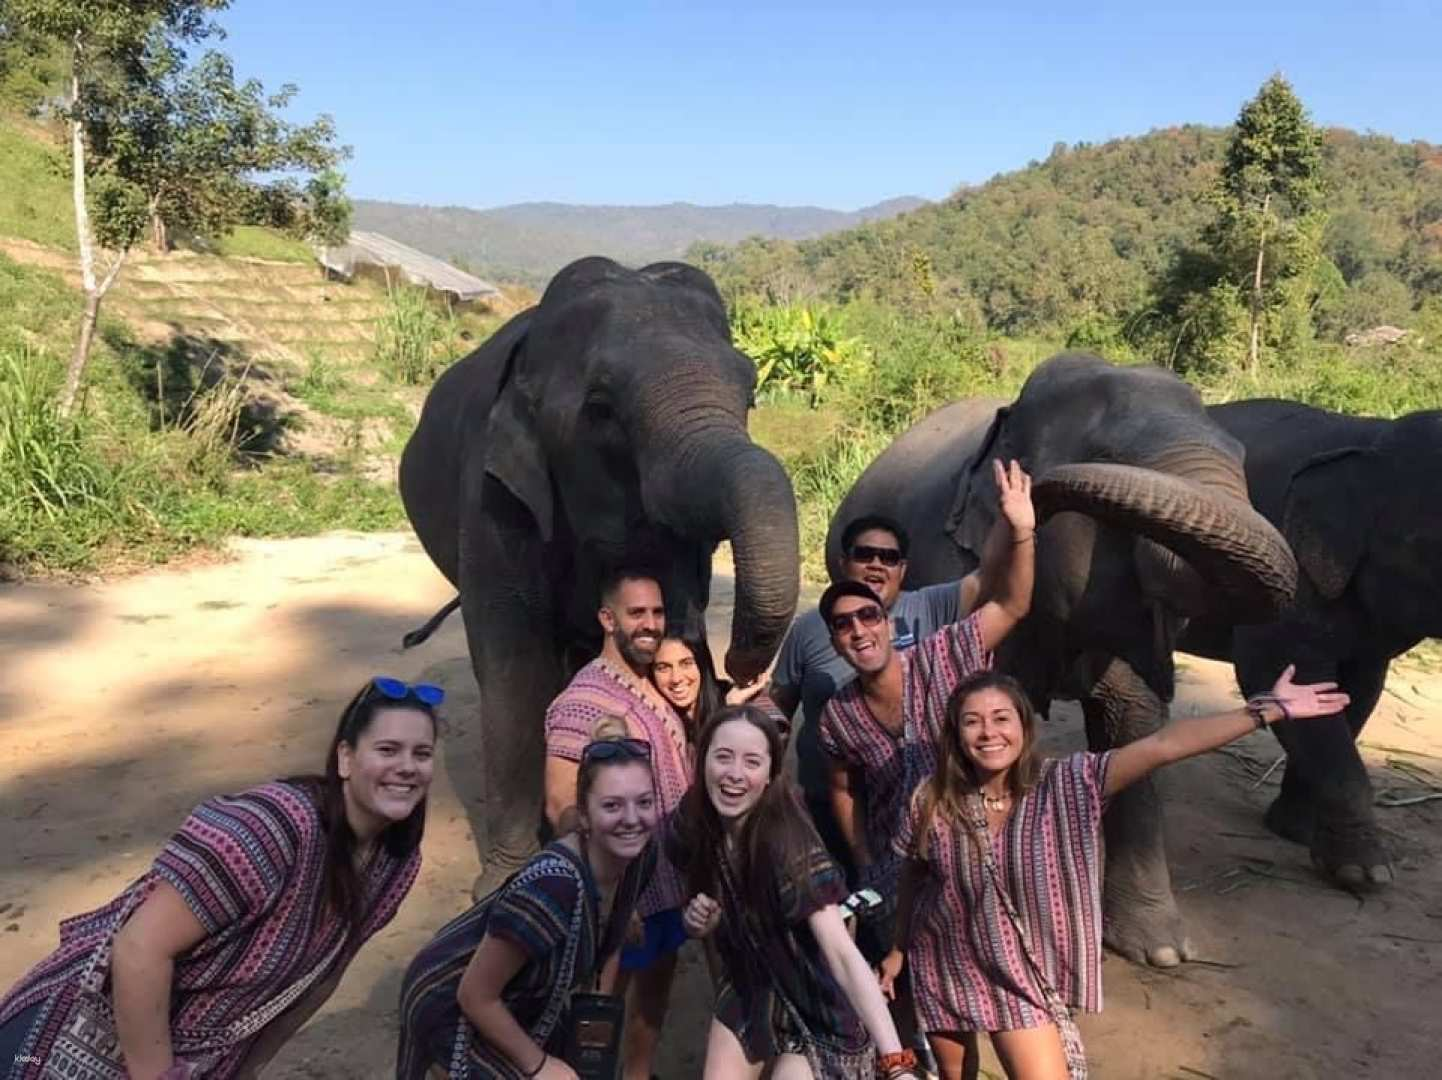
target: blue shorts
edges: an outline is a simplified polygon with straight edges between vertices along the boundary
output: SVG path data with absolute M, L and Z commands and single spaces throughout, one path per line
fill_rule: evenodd
M 624 945 L 621 953 L 620 966 L 621 971 L 634 971 L 647 969 L 657 963 L 663 956 L 677 952 L 687 937 L 680 908 L 659 911 L 643 920 L 643 943 L 639 945 Z

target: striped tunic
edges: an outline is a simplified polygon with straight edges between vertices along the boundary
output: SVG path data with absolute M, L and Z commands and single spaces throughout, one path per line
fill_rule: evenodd
M 827 1080 L 869 1079 L 876 1074 L 871 1040 L 846 995 L 830 971 L 808 921 L 813 914 L 847 897 L 844 875 L 816 837 L 794 864 L 773 874 L 770 909 L 764 914 L 747 907 L 729 854 L 719 845 L 711 853 L 686 850 L 674 817 L 667 822 L 664 843 L 680 865 L 688 866 L 693 858 L 711 858 L 724 878 L 716 887 L 723 915 L 713 937 L 721 968 L 714 1017 L 735 1034 L 750 1063 L 769 1061 L 783 1052 L 805 1053 L 805 1039 L 785 1002 L 789 999 L 804 1023 Z
M 990 667 L 992 659 L 982 640 L 978 615 L 974 613 L 959 622 L 947 625 L 913 648 L 897 654 L 902 667 L 902 733 L 893 735 L 874 715 L 864 697 L 860 679 L 843 686 L 829 701 L 821 719 L 820 740 L 824 752 L 860 773 L 865 845 L 872 862 L 862 884 L 878 888 L 887 898 L 894 897 L 901 861 L 892 850 L 892 840 L 901 826 L 913 789 L 935 771 L 938 738 L 952 692 L 967 676 Z
M 653 779 L 659 817 L 677 809 L 692 779 L 692 755 L 683 724 L 673 709 L 654 703 L 631 673 L 621 670 L 599 657 L 578 671 L 568 686 L 549 706 L 545 719 L 546 753 L 565 760 L 579 762 L 597 721 L 608 714 L 623 717 L 632 736 L 650 743 Z M 664 910 L 683 907 L 688 899 L 680 876 L 664 855 L 639 902 L 639 912 L 644 918 Z
M 1103 861 L 1101 822 L 1108 755 L 1080 752 L 1044 763 L 1038 784 L 1021 799 L 993 843 L 997 862 L 1026 930 L 1028 939 L 1051 984 L 1071 1008 L 1089 1013 L 1101 1010 L 1101 888 Z M 951 822 L 937 812 L 929 829 L 927 859 L 912 915 L 911 947 L 907 952 L 919 1020 L 926 1031 L 991 1031 L 1038 1027 L 1052 1021 L 1010 920 L 964 822 Z M 894 844 L 896 853 L 911 856 L 925 802 L 925 788 L 917 790 Z
M 345 931 L 342 923 L 324 902 L 326 838 L 317 806 L 305 789 L 277 781 L 237 795 L 215 797 L 197 807 L 161 852 L 150 870 L 105 907 L 61 922 L 59 948 L 39 963 L 0 1001 L 0 1025 L 29 1008 L 41 1006 L 21 1052 L 28 1061 L 43 1061 L 77 1003 L 80 977 L 97 949 L 111 938 L 123 919 L 162 881 L 173 886 L 206 931 L 207 937 L 174 965 L 170 1022 L 176 1056 L 184 1059 L 192 1046 L 197 1057 L 215 1057 L 204 1073 L 209 1079 L 235 1076 L 259 1034 L 237 1041 L 227 1041 L 223 1029 L 246 1017 L 312 971 L 330 955 Z M 389 923 L 419 871 L 420 852 L 398 860 L 379 846 L 363 875 L 366 915 L 359 932 L 343 945 L 331 967 L 316 982 L 348 965 L 363 942 Z M 12 1080 L 37 1080 L 44 1068 L 36 1063 L 10 1074 Z
M 449 1075 L 516 1080 L 524 1076 L 504 1054 L 482 1040 L 461 1014 L 457 996 L 461 979 L 481 941 L 489 934 L 515 945 L 526 957 L 526 964 L 507 984 L 501 997 L 515 1020 L 529 1032 L 537 1025 L 566 966 L 566 949 L 571 948 L 569 990 L 590 989 L 609 956 L 619 948 L 636 907 L 637 896 L 655 866 L 656 846 L 653 842 L 628 868 L 616 891 L 607 925 L 599 927 L 599 896 L 590 868 L 565 842 L 557 841 L 547 846 L 507 883 L 441 929 L 409 965 L 402 984 L 400 1008 L 401 1031 L 396 1074 L 399 1080 L 423 1080 L 431 1064 L 439 1064 Z M 565 1011 L 545 1042 L 548 1053 L 560 1052 L 566 1030 Z M 460 1055 L 456 1056 L 458 1032 L 462 1035 Z M 579 926 L 573 939 L 570 927 Z

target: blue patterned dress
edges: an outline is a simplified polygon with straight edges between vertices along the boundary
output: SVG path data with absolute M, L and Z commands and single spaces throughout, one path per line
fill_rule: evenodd
M 589 865 L 562 840 L 549 844 L 507 883 L 441 929 L 409 966 L 402 983 L 397 1080 L 421 1080 L 433 1064 L 443 1066 L 451 1077 L 520 1079 L 524 1076 L 505 1055 L 484 1041 L 461 1013 L 457 997 L 460 982 L 476 949 L 488 934 L 509 942 L 524 953 L 528 961 L 504 988 L 503 1001 L 518 1023 L 550 1053 L 559 1053 L 566 1028 L 565 1003 L 571 991 L 592 987 L 607 959 L 620 947 L 643 889 L 656 866 L 656 846 L 653 842 L 629 867 L 617 888 L 607 926 L 599 927 L 599 896 Z M 555 999 L 562 1003 L 559 1014 L 547 1018 L 547 1009 Z

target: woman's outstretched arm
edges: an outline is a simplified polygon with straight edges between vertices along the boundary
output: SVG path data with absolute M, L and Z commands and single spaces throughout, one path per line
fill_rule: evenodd
M 838 907 L 833 904 L 822 908 L 810 915 L 807 921 L 829 969 L 882 1055 L 897 1053 L 903 1048 L 876 976 L 850 936 Z
M 1337 689 L 1337 683 L 1296 684 L 1291 681 L 1296 667 L 1289 664 L 1269 694 L 1256 698 L 1248 706 L 1200 718 L 1173 721 L 1155 733 L 1113 751 L 1107 769 L 1104 795 L 1110 797 L 1162 766 L 1223 746 L 1262 726 L 1284 719 L 1300 720 L 1335 714 L 1345 708 L 1351 698 Z

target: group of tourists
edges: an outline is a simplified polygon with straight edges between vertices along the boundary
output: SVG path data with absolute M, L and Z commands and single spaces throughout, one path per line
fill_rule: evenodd
M 908 537 L 895 522 L 868 516 L 844 529 L 842 575 L 793 626 L 772 677 L 741 687 L 719 680 L 701 627 L 668 627 L 660 583 L 636 567 L 614 572 L 598 597 L 604 648 L 552 703 L 545 716 L 544 816 L 553 839 L 508 880 L 440 930 L 412 961 L 402 983 L 396 1077 L 573 1080 L 621 1071 L 628 1080 L 649 1079 L 681 948 L 703 951 L 716 993 L 703 1064 L 705 1078 L 882 1078 L 976 1076 L 979 1032 L 987 1032 L 1009 1077 L 1042 1080 L 1085 1077 L 1087 1064 L 1072 1014 L 1100 1009 L 1102 814 L 1109 798 L 1160 766 L 1214 748 L 1280 719 L 1333 714 L 1347 703 L 1331 683 L 1300 687 L 1283 671 L 1272 692 L 1221 715 L 1179 721 L 1120 749 L 1047 760 L 1037 750 L 1037 717 L 1019 684 L 990 668 L 993 651 L 1030 609 L 1036 529 L 1030 479 L 1017 463 L 994 463 L 1001 511 L 978 572 L 958 582 L 904 593 Z M 199 805 L 143 875 L 103 908 L 62 922 L 59 946 L 0 1000 L 0 1060 L 17 1080 L 171 1080 L 254 1076 L 326 999 L 363 943 L 390 921 L 418 872 L 442 690 L 375 676 L 344 708 L 321 775 L 284 779 Z M 795 750 L 799 789 L 787 768 L 790 716 L 801 707 Z

